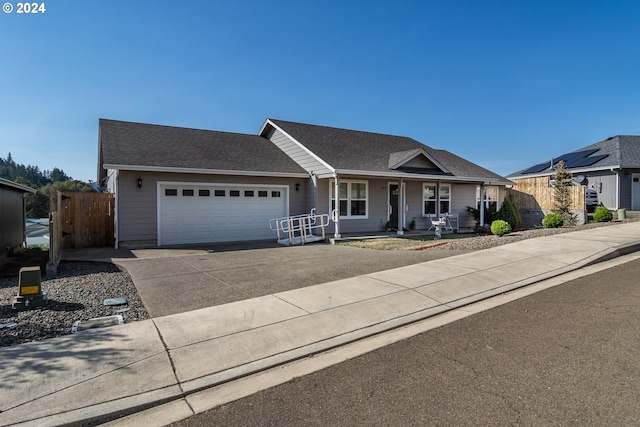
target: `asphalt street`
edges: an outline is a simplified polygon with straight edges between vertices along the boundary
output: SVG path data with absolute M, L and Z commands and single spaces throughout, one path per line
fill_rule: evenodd
M 640 426 L 640 285 L 637 279 L 640 269 L 638 260 L 579 279 L 458 321 L 325 369 L 181 421 L 171 426 L 308 426 L 435 425 L 594 426 Z

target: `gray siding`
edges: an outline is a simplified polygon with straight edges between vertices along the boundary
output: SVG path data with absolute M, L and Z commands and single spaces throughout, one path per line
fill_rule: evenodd
M 609 209 L 618 209 L 617 188 L 617 176 L 615 173 L 608 171 L 603 171 L 601 172 L 592 172 L 587 175 L 588 187 L 593 186 L 598 192 L 598 198 L 599 202 Z
M 24 200 L 22 191 L 4 187 L 0 187 L 0 255 L 5 254 L 9 248 L 15 249 L 24 244 L 25 236 Z
M 380 232 L 389 218 L 388 211 L 388 186 L 390 182 L 400 182 L 395 180 L 352 178 L 343 177 L 344 180 L 353 179 L 367 181 L 369 194 L 368 219 L 341 219 L 341 233 L 373 232 Z M 475 206 L 476 200 L 476 184 L 452 184 L 451 190 L 452 206 L 452 211 L 459 214 L 459 224 L 460 228 L 473 227 L 475 223 L 472 215 L 466 212 L 466 206 Z M 408 228 L 412 219 L 416 219 L 416 230 L 424 230 L 430 228 L 431 224 L 430 219 L 422 216 L 422 189 L 423 181 L 405 181 L 406 207 L 406 222 L 404 226 Z M 317 213 L 330 213 L 330 196 L 329 179 L 318 180 L 318 198 Z M 504 189 L 499 196 L 504 198 Z M 332 224 L 329 231 L 333 232 Z
M 194 182 L 204 183 L 289 185 L 289 215 L 295 215 L 307 212 L 307 179 L 295 178 L 232 176 L 141 172 L 121 171 L 118 178 L 116 200 L 118 211 L 118 236 L 120 242 L 145 241 L 157 241 L 157 192 L 158 182 Z M 142 187 L 138 192 L 137 185 L 138 176 L 143 179 Z M 295 188 L 295 183 L 300 183 L 300 189 L 296 193 Z
M 471 228 L 475 227 L 475 221 L 472 214 L 466 211 L 467 207 L 476 207 L 476 184 L 454 184 L 452 187 L 452 210 L 454 213 L 458 213 L 459 219 L 459 228 Z M 505 192 L 503 188 L 500 188 L 499 193 L 499 201 L 498 199 L 499 207 Z
M 298 144 L 289 138 L 279 130 L 276 129 L 269 139 L 279 148 L 303 168 L 310 173 L 313 172 L 317 174 L 324 173 L 330 173 L 331 171 L 321 162 L 311 155 Z

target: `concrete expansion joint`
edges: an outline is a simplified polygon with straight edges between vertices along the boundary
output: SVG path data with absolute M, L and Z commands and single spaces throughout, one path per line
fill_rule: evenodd
M 308 315 L 313 314 L 313 312 L 307 310 L 300 306 L 293 303 L 292 302 L 282 298 L 276 294 L 273 294 L 274 297 L 283 302 L 304 312 Z
M 181 396 L 182 398 L 186 397 L 185 392 L 179 379 L 177 374 L 177 370 L 169 348 L 164 339 L 164 338 L 155 321 L 156 320 L 152 318 L 154 327 L 163 346 L 168 359 L 175 379 L 178 386 L 180 390 Z M 191 411 L 195 414 L 195 412 L 189 403 L 187 399 L 183 399 Z

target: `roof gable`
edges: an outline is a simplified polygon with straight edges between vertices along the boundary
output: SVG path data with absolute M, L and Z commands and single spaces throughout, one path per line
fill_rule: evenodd
M 409 150 L 400 152 L 393 152 L 389 154 L 389 169 L 400 170 L 407 170 L 409 169 L 418 171 L 423 169 L 424 173 L 435 172 L 449 174 L 448 170 L 439 164 L 435 159 L 420 148 L 420 149 Z
M 275 126 L 306 149 L 310 155 L 323 160 L 333 170 L 340 173 L 362 173 L 386 175 L 393 173 L 410 173 L 415 174 L 449 176 L 455 178 L 488 182 L 510 184 L 507 179 L 445 150 L 434 149 L 411 138 L 398 136 L 291 122 L 273 119 L 268 118 L 260 133 L 264 135 L 269 133 L 269 124 Z

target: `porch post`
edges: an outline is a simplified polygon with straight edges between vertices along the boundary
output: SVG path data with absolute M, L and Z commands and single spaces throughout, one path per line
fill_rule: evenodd
M 480 204 L 479 209 L 480 217 L 479 215 L 480 221 L 480 227 L 484 227 L 484 212 L 485 198 L 485 194 L 484 183 L 480 185 Z
M 405 204 L 405 184 L 403 179 L 401 177 L 399 184 L 398 210 L 398 220 L 397 235 L 401 236 L 404 235 L 405 215 L 406 217 Z
M 332 213 L 332 218 L 334 222 L 335 231 L 334 236 L 336 238 L 341 238 L 340 231 L 340 225 L 339 227 L 340 219 L 340 208 L 339 203 L 340 205 L 339 194 L 339 178 L 337 174 L 334 174 L 334 182 L 335 208 Z

